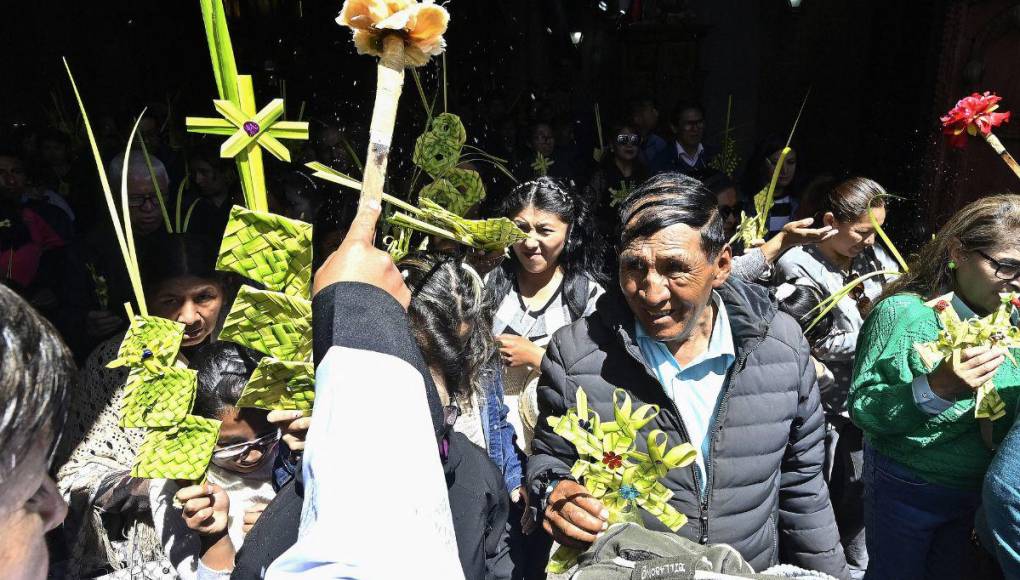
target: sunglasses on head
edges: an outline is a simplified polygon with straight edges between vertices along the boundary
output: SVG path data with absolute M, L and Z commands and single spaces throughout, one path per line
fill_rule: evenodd
M 212 456 L 211 462 L 221 468 L 228 469 L 240 467 L 249 468 L 260 464 L 270 457 L 280 441 L 281 433 L 278 429 L 260 436 L 255 439 L 215 449 Z M 251 463 L 246 460 L 254 451 L 260 452 L 259 458 Z
M 640 136 L 635 134 L 620 134 L 616 136 L 616 144 L 621 145 L 631 145 L 636 146 L 640 144 Z

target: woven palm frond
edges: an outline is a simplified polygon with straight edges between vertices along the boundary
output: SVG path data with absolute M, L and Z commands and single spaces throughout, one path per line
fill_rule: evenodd
M 461 217 L 428 200 L 421 200 L 420 204 L 428 221 L 445 228 L 460 236 L 470 240 L 469 244 L 487 251 L 506 248 L 514 243 L 527 239 L 527 235 L 510 220 L 504 217 L 500 218 L 481 220 L 470 220 Z
M 263 358 L 259 364 L 238 400 L 237 407 L 253 407 L 270 410 L 307 410 L 312 408 L 315 394 L 314 369 L 312 362 L 284 361 L 271 358 Z
M 197 385 L 197 371 L 184 368 L 170 367 L 162 367 L 155 373 L 150 372 L 144 365 L 132 368 L 127 380 L 124 397 L 121 408 L 120 426 L 125 428 L 162 427 L 170 427 L 182 421 L 192 411 Z
M 445 207 L 449 207 L 450 211 L 459 215 L 463 215 L 458 204 L 458 200 L 462 194 L 450 182 L 444 179 L 438 179 L 424 187 L 419 192 L 419 199 L 427 199 Z
M 419 199 L 428 199 L 442 206 L 452 213 L 462 216 L 472 207 L 485 198 L 485 189 L 480 177 L 476 171 L 455 168 L 448 171 L 432 183 L 424 187 L 419 193 Z
M 268 288 L 292 296 L 307 298 L 310 293 L 312 249 L 311 242 L 312 228 L 310 224 L 269 213 L 250 211 L 242 207 L 233 206 L 224 234 L 216 267 L 220 270 L 234 272 L 263 284 Z
M 308 360 L 311 354 L 311 301 L 275 292 L 257 290 L 244 285 L 239 292 L 229 313 L 219 336 L 220 340 L 229 340 L 279 359 L 288 360 Z
M 120 347 L 117 358 L 106 365 L 110 368 L 144 365 L 153 371 L 159 367 L 171 366 L 177 357 L 185 326 L 180 323 L 154 316 L 139 316 L 135 315 Z
M 417 138 L 412 160 L 415 164 L 431 176 L 435 178 L 443 175 L 448 171 L 453 169 L 460 160 L 461 151 L 466 141 L 466 132 L 463 125 L 458 116 L 450 113 L 442 113 L 433 119 L 430 129 Z
M 220 421 L 187 414 L 180 423 L 168 428 L 149 429 L 140 448 L 131 472 L 132 477 L 151 479 L 175 479 L 196 481 L 202 479 L 217 443 L 220 425 Z

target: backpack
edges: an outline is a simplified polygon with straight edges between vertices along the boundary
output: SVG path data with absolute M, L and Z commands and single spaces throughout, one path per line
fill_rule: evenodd
M 792 578 L 804 580 L 834 580 L 824 574 L 805 571 L 792 566 L 777 566 L 758 575 L 735 549 L 725 544 L 702 545 L 670 533 L 651 531 L 632 523 L 612 525 L 578 560 L 578 565 L 569 580 L 733 580 L 746 578 L 765 580 Z

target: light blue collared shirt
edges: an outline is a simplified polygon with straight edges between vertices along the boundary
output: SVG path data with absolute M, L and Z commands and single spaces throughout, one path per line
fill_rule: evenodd
M 913 398 L 918 408 L 930 415 L 938 415 L 951 407 L 955 403 L 938 396 L 931 388 L 926 374 L 922 374 L 912 381 Z M 979 316 L 954 293 L 951 305 L 962 320 L 974 318 Z
M 733 339 L 726 309 L 719 295 L 713 291 L 712 298 L 716 308 L 716 314 L 707 350 L 685 366 L 680 365 L 664 343 L 651 339 L 639 322 L 635 322 L 637 342 L 645 361 L 655 374 L 667 395 L 675 403 L 688 432 L 691 444 L 699 451 L 696 462 L 700 474 L 701 494 L 705 492 L 706 478 L 706 458 L 710 455 L 711 439 L 709 435 L 714 425 L 716 413 L 728 372 L 735 361 L 735 352 Z

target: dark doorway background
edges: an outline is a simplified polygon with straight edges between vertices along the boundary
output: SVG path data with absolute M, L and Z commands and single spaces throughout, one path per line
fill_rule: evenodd
M 977 143 L 964 153 L 947 152 L 939 136 L 938 116 L 963 94 L 977 88 L 999 91 L 1008 110 L 1020 95 L 1008 58 L 1020 48 L 1020 9 L 1008 1 L 901 0 L 897 1 L 803 0 L 796 9 L 786 0 L 452 0 L 448 5 L 453 17 L 448 35 L 449 107 L 464 116 L 474 136 L 491 131 L 485 120 L 494 107 L 527 110 L 540 95 L 558 92 L 570 101 L 580 142 L 594 139 L 593 106 L 599 102 L 604 121 L 624 115 L 626 101 L 638 95 L 654 95 L 664 116 L 678 99 L 698 99 L 706 109 L 708 142 L 720 140 L 728 97 L 732 94 L 735 135 L 743 159 L 765 135 L 787 132 L 806 91 L 812 90 L 797 136 L 803 171 L 869 175 L 908 200 L 899 214 L 908 222 L 936 223 L 961 204 L 981 194 L 1015 187 L 1011 176 Z M 114 114 L 123 128 L 145 104 L 169 103 L 179 116 L 210 114 L 214 89 L 197 1 L 172 2 L 39 0 L 10 6 L 0 37 L 0 61 L 5 79 L 0 100 L 0 118 L 6 126 L 16 122 L 47 122 L 59 107 L 75 111 L 59 57 L 68 56 L 92 114 Z M 240 70 L 255 75 L 260 101 L 279 93 L 284 79 L 290 115 L 305 102 L 305 116 L 354 128 L 367 124 L 374 81 L 373 61 L 355 54 L 347 31 L 334 23 L 341 2 L 282 0 L 227 0 L 228 8 L 237 13 L 230 23 Z M 411 83 L 406 87 L 401 116 L 414 118 L 422 107 Z M 438 87 L 437 64 L 422 72 L 426 87 Z M 1007 147 L 1015 147 L 1020 133 L 1009 128 L 1001 136 Z

